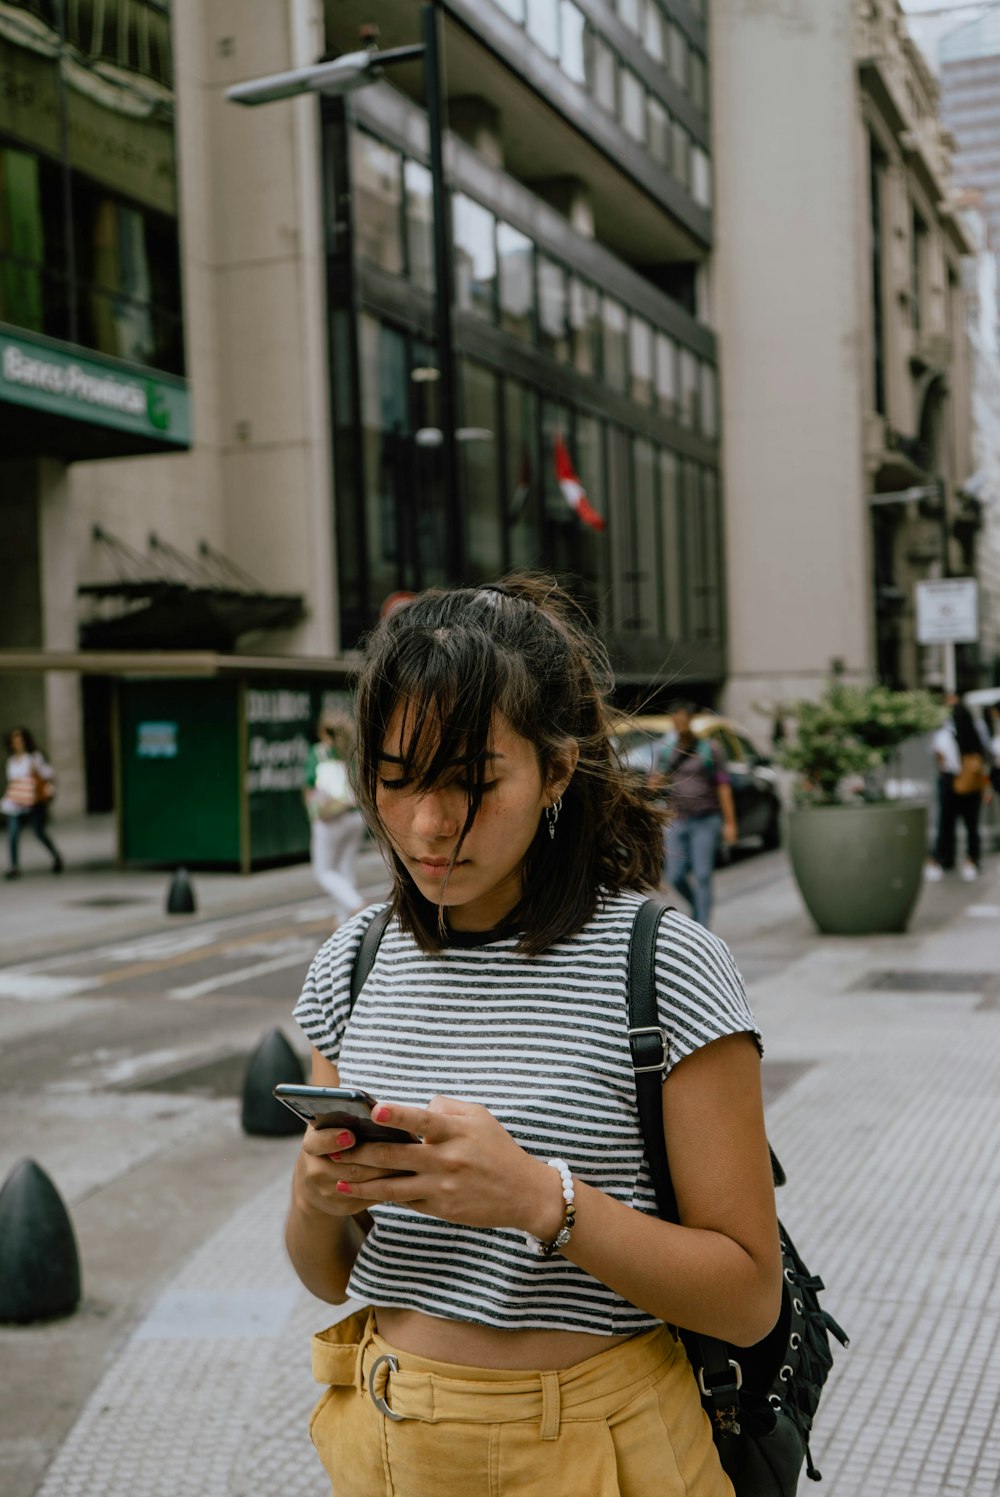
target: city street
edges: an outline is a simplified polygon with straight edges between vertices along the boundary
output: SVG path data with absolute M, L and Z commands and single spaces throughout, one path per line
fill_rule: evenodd
M 85 1291 L 79 1310 L 66 1320 L 0 1330 L 0 1359 L 18 1375 L 0 1410 L 0 1484 L 6 1497 L 62 1497 L 70 1491 L 107 1497 L 238 1497 L 269 1489 L 290 1497 L 321 1497 L 326 1485 L 305 1434 L 315 1387 L 309 1375 L 308 1334 L 337 1316 L 300 1289 L 284 1260 L 280 1230 L 295 1139 L 246 1138 L 239 1126 L 239 1102 L 247 1056 L 275 1024 L 302 1050 L 288 1015 L 303 974 L 329 923 L 324 905 L 295 868 L 264 876 L 267 907 L 173 920 L 146 912 L 147 930 L 48 955 L 40 933 L 34 954 L 0 970 L 0 1174 L 28 1155 L 46 1168 L 70 1209 L 79 1243 Z M 778 1207 L 808 1262 L 830 1286 L 824 1300 L 853 1336 L 824 1398 L 813 1454 L 834 1497 L 930 1497 L 941 1492 L 983 1497 L 994 1492 L 998 1467 L 995 1244 L 1000 1218 L 996 1137 L 998 1109 L 1000 869 L 992 858 L 979 885 L 947 882 L 924 891 L 909 935 L 866 939 L 821 939 L 810 927 L 781 852 L 743 857 L 719 875 L 717 928 L 732 944 L 769 1044 L 764 1070 L 771 1137 L 790 1174 Z M 31 903 L 40 932 L 43 901 L 53 929 L 72 887 L 38 878 Z M 382 888 L 381 866 L 370 849 L 361 861 L 368 894 Z M 123 888 L 153 876 L 105 874 Z M 253 879 L 238 886 L 244 906 L 252 899 Z M 113 910 L 91 926 L 98 938 Z

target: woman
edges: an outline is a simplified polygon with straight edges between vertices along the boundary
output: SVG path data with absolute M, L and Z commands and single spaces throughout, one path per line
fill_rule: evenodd
M 19 878 L 19 842 L 23 825 L 29 825 L 37 839 L 52 856 L 52 872 L 61 874 L 64 865 L 58 850 L 47 833 L 48 807 L 53 794 L 54 772 L 28 729 L 20 726 L 10 729 L 5 739 L 8 755 L 6 766 L 6 791 L 0 802 L 0 809 L 7 818 L 8 830 L 9 865 L 4 877 L 9 880 Z
M 311 747 L 306 765 L 304 796 L 311 823 L 311 861 L 316 880 L 332 899 L 341 922 L 358 912 L 364 902 L 356 886 L 354 867 L 364 827 L 350 781 L 350 765 L 354 748 L 354 725 L 347 714 L 328 708 L 321 714 L 317 729 L 318 742 Z
M 961 703 L 955 693 L 947 698 L 950 709 L 949 717 L 932 739 L 932 748 L 938 773 L 938 824 L 934 852 L 926 868 L 927 879 L 936 881 L 955 867 L 957 822 L 961 820 L 965 828 L 966 854 L 961 867 L 961 877 L 968 881 L 976 880 L 980 871 L 980 841 L 979 820 L 984 791 L 990 785 L 986 760 L 987 748 L 969 709 Z
M 659 1220 L 643 1153 L 625 1019 L 626 955 L 634 912 L 661 875 L 662 813 L 633 784 L 610 750 L 606 697 L 612 679 L 606 655 L 572 602 L 554 585 L 519 577 L 504 585 L 424 594 L 380 623 L 370 641 L 357 695 L 359 800 L 392 870 L 392 919 L 352 1014 L 348 989 L 358 946 L 374 907 L 343 926 L 317 954 L 295 1013 L 312 1045 L 312 1081 L 362 1087 L 381 1099 L 375 1117 L 419 1137 L 420 1143 L 358 1145 L 349 1131 L 307 1128 L 296 1166 L 285 1241 L 299 1277 L 314 1294 L 335 1304 L 354 1294 L 373 1306 L 315 1339 L 315 1372 L 330 1385 L 313 1418 L 312 1437 L 341 1497 L 485 1492 L 551 1497 L 647 1492 L 704 1497 L 731 1495 L 675 1325 L 750 1345 L 769 1331 L 778 1315 L 781 1265 L 760 1091 L 759 1038 L 734 964 L 722 941 L 676 912 L 662 920 L 656 977 L 661 1020 L 670 1037 L 662 1116 L 683 1226 Z

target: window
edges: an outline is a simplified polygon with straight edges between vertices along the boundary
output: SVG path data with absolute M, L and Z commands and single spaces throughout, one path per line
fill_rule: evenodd
M 677 349 L 673 341 L 665 334 L 657 332 L 655 336 L 655 371 L 657 404 L 661 413 L 671 418 L 675 418 L 677 414 Z
M 617 9 L 623 25 L 637 35 L 640 30 L 640 22 L 641 0 L 617 0 Z
M 924 293 L 924 262 L 927 240 L 927 225 L 917 211 L 913 208 L 912 213 L 910 285 L 911 315 L 911 323 L 914 333 L 919 335 L 921 330 Z
M 652 331 L 648 324 L 640 318 L 633 316 L 630 321 L 631 396 L 636 402 L 645 406 L 651 405 L 653 400 L 653 344 Z
M 538 280 L 538 324 L 539 346 L 543 351 L 562 361 L 566 361 L 569 357 L 567 276 L 563 268 L 539 252 L 537 258 Z
M 514 568 L 536 569 L 542 562 L 539 528 L 538 429 L 535 396 L 517 380 L 506 379 L 504 389 L 506 468 L 505 511 L 509 565 Z
M 664 19 L 657 0 L 646 0 L 644 15 L 642 39 L 645 50 L 653 60 L 662 63 L 665 57 L 664 36 Z
M 703 55 L 692 48 L 690 52 L 690 91 L 692 102 L 701 113 L 707 113 L 708 105 L 708 88 L 706 63 Z
M 616 81 L 617 71 L 615 55 L 603 40 L 595 33 L 591 31 L 589 52 L 590 74 L 588 81 L 590 89 L 596 102 L 610 114 L 615 115 L 617 111 Z
M 359 370 L 364 482 L 364 504 L 368 578 L 372 598 L 377 604 L 414 575 L 416 538 L 410 522 L 414 519 L 409 474 L 413 462 L 407 410 L 408 384 L 405 341 L 401 334 L 363 312 L 358 318 Z
M 621 70 L 621 122 L 626 133 L 639 142 L 644 142 L 646 122 L 645 117 L 645 91 L 638 77 L 629 69 L 623 66 Z
M 68 336 L 68 284 L 65 274 L 65 241 L 61 175 L 58 168 L 35 154 L 0 146 L 0 321 L 59 337 Z
M 689 152 L 691 143 L 689 135 L 683 126 L 675 120 L 672 124 L 672 171 L 675 178 L 686 187 L 690 184 L 690 169 Z
M 476 202 L 461 193 L 453 196 L 454 252 L 456 299 L 459 309 L 493 320 L 497 269 L 495 241 L 495 222 L 493 214 Z
M 702 433 L 709 437 L 717 437 L 718 431 L 717 377 L 714 367 L 702 361 L 700 368 L 700 413 Z
M 886 411 L 883 288 L 882 206 L 881 202 L 882 178 L 887 160 L 877 145 L 874 136 L 869 135 L 869 204 L 871 251 L 870 268 L 871 286 L 873 399 L 875 410 L 884 415 Z
M 686 89 L 688 85 L 688 46 L 685 36 L 675 24 L 670 23 L 668 29 L 669 59 L 669 72 L 674 82 L 682 89 Z
M 498 381 L 494 372 L 466 358 L 460 370 L 461 417 L 466 439 L 458 441 L 458 455 L 466 524 L 466 559 L 467 581 L 472 582 L 494 579 L 503 569 L 502 530 L 500 523 L 497 419 Z
M 568 553 L 569 565 L 561 563 L 563 569 L 571 571 L 576 579 L 574 590 L 594 621 L 599 621 L 605 588 L 603 581 L 607 555 L 606 534 L 595 530 L 575 518 L 566 539 L 572 539 L 572 550 Z M 577 473 L 593 509 L 604 518 L 608 517 L 604 423 L 596 417 L 577 412 L 573 425 L 570 453 Z
M 434 288 L 433 211 L 432 180 L 430 171 L 420 163 L 407 159 L 404 164 L 407 268 L 410 279 L 417 285 L 431 292 Z
M 680 420 L 683 425 L 697 429 L 699 422 L 699 362 L 692 352 L 682 348 L 680 352 Z
M 603 374 L 605 382 L 613 388 L 625 392 L 628 387 L 628 340 L 627 315 L 623 306 L 612 298 L 605 296 L 602 303 L 603 323 L 603 349 L 604 361 Z
M 715 643 L 723 639 L 723 563 L 718 482 L 715 470 L 706 467 L 702 472 L 702 511 L 704 570 L 702 582 L 703 596 L 703 621 L 706 638 Z
M 659 637 L 662 632 L 659 603 L 660 591 L 658 572 L 659 547 L 657 529 L 654 445 L 644 438 L 632 437 L 632 486 L 635 546 L 634 587 L 635 611 L 634 626 L 641 635 Z
M 354 203 L 355 233 L 358 253 L 387 271 L 401 274 L 404 267 L 402 228 L 402 193 L 401 158 L 399 154 L 363 131 L 357 130 L 352 133 L 351 146 L 352 195 Z
M 666 110 L 653 95 L 647 95 L 646 103 L 647 115 L 648 143 L 650 154 L 659 165 L 670 171 L 672 161 L 672 146 L 670 118 Z
M 79 300 L 81 335 L 85 343 L 104 353 L 147 365 L 155 360 L 155 339 L 152 311 L 152 281 L 143 214 L 108 195 L 103 189 L 74 175 L 73 189 L 76 262 L 81 294 Z
M 499 277 L 500 322 L 505 331 L 527 341 L 533 339 L 533 244 L 529 237 L 508 224 L 501 222 L 497 224 L 497 242 Z
M 691 158 L 691 190 L 693 198 L 701 207 L 710 208 L 712 200 L 712 188 L 711 163 L 707 153 L 699 146 L 692 143 Z
M 682 581 L 684 569 L 683 532 L 678 479 L 678 458 L 671 450 L 661 449 L 659 455 L 659 493 L 661 573 L 663 581 L 664 624 L 667 637 L 674 639 L 682 637 L 685 631 L 684 604 Z
M 601 336 L 599 296 L 595 288 L 575 277 L 571 277 L 569 287 L 569 318 L 573 365 L 580 373 L 598 376 L 600 369 L 600 340 Z
M 575 82 L 582 84 L 586 82 L 585 55 L 585 21 L 584 17 L 572 0 L 562 0 L 561 11 L 561 37 L 560 62 L 563 72 Z
M 549 57 L 559 58 L 559 0 L 526 0 L 526 28 L 529 36 Z

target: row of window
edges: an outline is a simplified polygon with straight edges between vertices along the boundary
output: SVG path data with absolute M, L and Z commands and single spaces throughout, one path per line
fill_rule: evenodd
M 152 79 L 172 90 L 173 80 L 169 5 L 166 0 L 118 0 L 113 4 L 105 4 L 103 0 L 6 0 L 4 8 L 28 12 L 56 34 L 64 33 L 66 42 L 79 58 L 109 63 L 126 71 Z
M 678 180 L 702 207 L 710 207 L 712 195 L 711 164 L 707 153 L 619 56 L 607 40 L 595 30 L 571 0 L 496 0 L 503 10 L 520 23 L 540 49 L 553 58 L 572 81 L 584 87 L 603 111 L 617 120 L 627 135 L 646 148 L 655 161 Z M 668 22 L 655 0 L 620 1 L 621 19 L 641 36 L 647 51 L 663 65 L 676 84 L 689 92 L 696 109 L 707 112 L 707 76 L 705 60 L 673 22 Z
M 465 578 L 470 582 L 494 579 L 510 568 L 544 568 L 569 577 L 605 632 L 628 654 L 630 641 L 645 641 L 653 654 L 680 638 L 718 646 L 723 637 L 722 546 L 716 472 L 607 420 L 545 396 L 526 383 L 465 358 L 459 367 L 459 475 L 465 538 Z M 440 447 L 429 439 L 439 418 L 434 349 L 363 312 L 358 319 L 358 375 L 361 409 L 361 464 L 354 505 L 339 505 L 346 610 L 345 639 L 365 626 L 357 594 L 361 576 L 367 578 L 369 616 L 395 591 L 443 584 L 444 520 L 440 482 Z M 561 443 L 605 529 L 585 525 L 566 501 L 556 472 L 556 443 Z M 357 549 L 363 525 L 363 553 Z
M 134 362 L 183 374 L 183 345 L 180 311 L 180 278 L 176 223 L 171 218 L 120 200 L 78 172 L 65 169 L 43 157 L 0 143 L 0 320 Z
M 501 327 L 504 331 L 634 400 L 712 438 L 719 434 L 715 367 L 536 246 L 530 237 L 463 193 L 452 195 L 453 245 L 456 307 Z M 351 170 L 357 252 L 393 274 L 405 275 L 429 292 L 434 289 L 431 178 L 428 169 L 363 131 L 353 133 Z

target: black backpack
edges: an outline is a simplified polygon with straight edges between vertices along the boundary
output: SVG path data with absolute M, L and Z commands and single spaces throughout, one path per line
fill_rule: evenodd
M 695 1333 L 681 1332 L 698 1384 L 722 1464 L 739 1497 L 794 1497 L 804 1460 L 811 1479 L 821 1480 L 809 1454 L 808 1440 L 822 1388 L 832 1365 L 829 1333 L 847 1347 L 849 1338 L 817 1302 L 823 1280 L 810 1274 L 779 1221 L 783 1270 L 782 1303 L 778 1321 L 768 1336 L 751 1348 L 741 1348 Z M 659 1024 L 655 982 L 655 955 L 658 926 L 668 907 L 650 898 L 637 910 L 628 953 L 628 1033 L 635 1075 L 639 1115 L 660 1215 L 677 1223 L 678 1217 L 663 1134 L 661 1086 L 667 1055 L 667 1035 Z M 373 964 L 392 909 L 388 905 L 369 923 L 362 938 L 350 980 L 352 1008 Z M 772 1150 L 771 1157 L 776 1186 L 784 1183 L 785 1174 Z
M 820 1307 L 817 1293 L 825 1287 L 821 1278 L 810 1273 L 779 1220 L 783 1275 L 781 1312 L 771 1333 L 750 1348 L 736 1347 L 706 1336 L 681 1330 L 723 1466 L 739 1497 L 794 1497 L 804 1461 L 809 1478 L 820 1481 L 809 1450 L 809 1437 L 822 1389 L 832 1365 L 830 1333 L 846 1348 L 849 1339 L 834 1319 Z M 628 989 L 629 1035 L 644 1142 L 661 1218 L 679 1222 L 663 1133 L 661 1090 L 669 1039 L 659 1023 L 655 982 L 655 958 L 658 926 L 668 907 L 650 898 L 637 911 L 630 943 Z M 785 1183 L 784 1173 L 772 1149 L 771 1162 L 776 1186 Z

